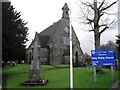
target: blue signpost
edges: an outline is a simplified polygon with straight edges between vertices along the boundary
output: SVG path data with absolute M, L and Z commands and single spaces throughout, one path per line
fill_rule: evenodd
M 92 66 L 114 66 L 115 65 L 114 56 L 114 51 L 112 50 L 91 50 L 91 54 L 92 58 L 91 56 L 92 60 Z
M 113 50 L 91 50 L 91 56 L 92 62 L 92 66 L 94 66 L 94 81 L 96 82 L 96 67 L 95 66 L 111 66 L 112 82 L 113 81 L 114 81 L 113 67 L 115 64 L 115 59 L 114 61 L 115 57 L 116 59 L 115 54 Z

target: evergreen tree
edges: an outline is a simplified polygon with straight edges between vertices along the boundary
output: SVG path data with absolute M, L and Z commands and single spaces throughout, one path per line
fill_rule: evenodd
M 19 17 L 21 16 L 19 11 L 18 13 L 13 6 L 10 2 L 3 2 L 2 5 L 2 57 L 3 61 L 19 60 L 23 59 L 25 55 L 25 47 L 27 46 L 23 45 L 28 41 L 27 37 L 28 33 L 27 34 L 28 30 L 28 29 L 29 28 L 24 25 L 28 24 Z
M 117 46 L 117 50 L 120 56 L 120 33 L 117 37 L 119 38 L 116 40 Z

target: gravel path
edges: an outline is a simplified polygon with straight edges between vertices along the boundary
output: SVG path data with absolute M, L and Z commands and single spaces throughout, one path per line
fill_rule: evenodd
M 119 81 L 112 85 L 112 87 L 108 90 L 120 90 L 120 79 Z

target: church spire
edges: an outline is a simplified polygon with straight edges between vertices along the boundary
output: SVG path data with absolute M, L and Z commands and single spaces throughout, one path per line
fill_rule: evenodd
M 65 3 L 62 9 L 63 11 L 62 18 L 69 19 L 69 8 L 67 4 L 68 3 Z

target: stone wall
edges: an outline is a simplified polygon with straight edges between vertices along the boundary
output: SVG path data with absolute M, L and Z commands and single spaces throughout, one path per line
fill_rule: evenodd
M 48 64 L 48 59 L 46 58 L 40 58 L 40 65 L 44 65 Z
M 48 49 L 44 48 L 40 48 L 39 53 L 39 57 L 42 58 L 47 58 L 48 56 Z
M 53 63 L 54 64 L 62 64 L 62 62 L 63 58 L 60 56 L 54 56 Z
M 48 64 L 48 49 L 44 48 L 40 48 L 39 52 L 39 56 L 40 64 Z
M 65 65 L 66 64 L 70 64 L 70 56 L 68 55 L 66 56 L 64 56 Z

